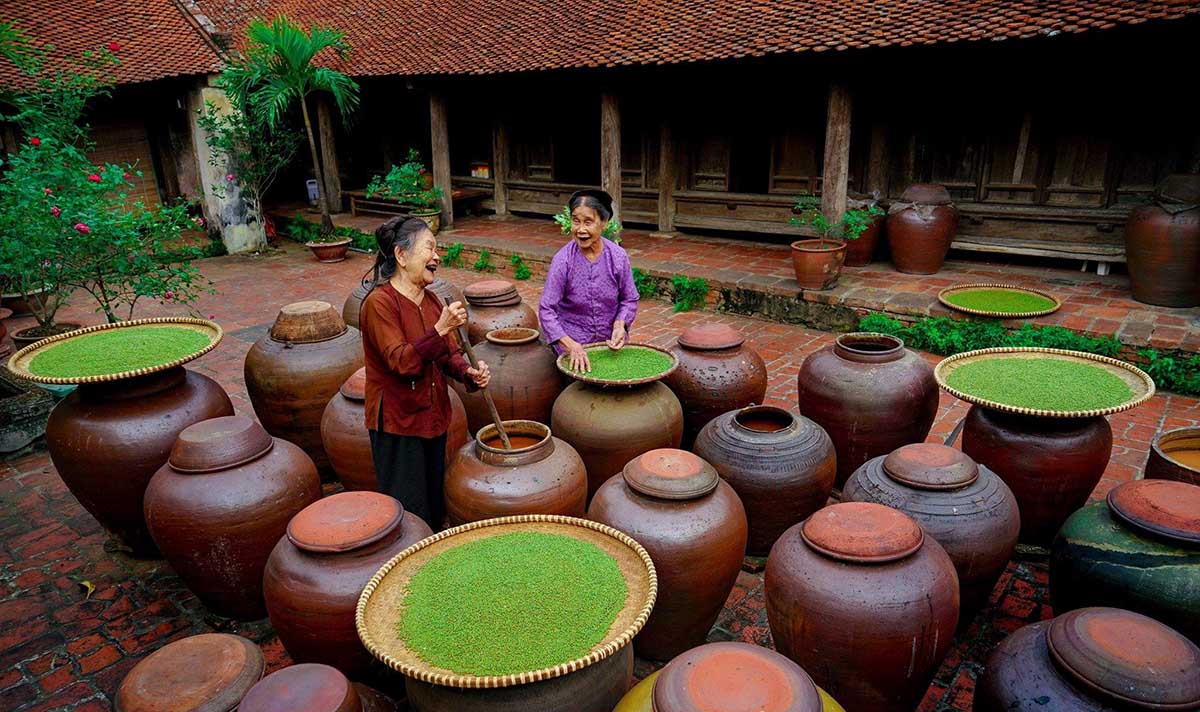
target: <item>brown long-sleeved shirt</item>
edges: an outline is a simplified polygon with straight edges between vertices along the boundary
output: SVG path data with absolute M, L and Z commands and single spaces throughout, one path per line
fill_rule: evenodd
M 382 432 L 431 438 L 448 432 L 451 410 L 445 375 L 464 382 L 473 390 L 475 385 L 465 376 L 469 365 L 454 335 L 440 336 L 434 327 L 443 307 L 435 293 L 425 290 L 420 308 L 387 282 L 371 291 L 363 303 L 360 314 L 366 372 L 365 404 L 366 428 L 379 431 L 382 417 Z

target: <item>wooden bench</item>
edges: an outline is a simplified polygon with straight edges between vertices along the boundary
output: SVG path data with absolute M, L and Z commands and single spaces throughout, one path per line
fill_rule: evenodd
M 1091 242 L 1059 241 L 1039 241 L 976 236 L 958 234 L 952 244 L 952 249 L 975 252 L 1042 256 L 1065 259 L 1078 259 L 1084 261 L 1080 271 L 1087 271 L 1090 262 L 1096 262 L 1098 275 L 1105 275 L 1109 273 L 1111 263 L 1125 263 L 1124 246 Z
M 377 198 L 367 198 L 365 191 L 344 191 L 345 195 L 349 196 L 351 215 L 356 216 L 362 214 L 395 215 L 405 215 L 409 211 L 395 201 Z M 468 211 L 474 211 L 479 203 L 490 196 L 490 192 L 481 189 L 463 188 L 455 188 L 450 195 L 456 209 L 461 206 Z

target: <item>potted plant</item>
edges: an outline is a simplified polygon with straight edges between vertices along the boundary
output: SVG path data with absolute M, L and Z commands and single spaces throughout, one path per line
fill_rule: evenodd
M 320 226 L 308 221 L 302 213 L 297 213 L 287 224 L 287 233 L 292 240 L 305 244 L 312 252 L 317 260 L 322 263 L 336 263 L 344 260 L 352 242 L 352 238 L 346 234 L 342 228 L 335 228 L 334 232 L 327 235 L 322 235 Z
M 791 254 L 797 281 L 803 289 L 823 290 L 832 288 L 837 283 L 845 258 L 847 241 L 857 239 L 884 212 L 872 203 L 862 208 L 848 208 L 838 222 L 830 222 L 821 211 L 820 199 L 811 195 L 800 196 L 793 210 L 797 215 L 788 220 L 793 226 L 813 228 L 817 233 L 818 238 L 799 240 L 791 243 Z
M 434 184 L 416 149 L 410 148 L 405 162 L 393 166 L 385 176 L 375 175 L 365 190 L 366 198 L 380 197 L 397 201 L 408 215 L 421 218 L 429 224 L 431 230 L 436 234 L 440 228 L 440 202 L 443 196 L 443 190 Z
M 885 218 L 885 211 L 878 205 L 880 197 L 879 191 L 875 191 L 870 194 L 855 196 L 848 196 L 847 207 L 851 209 L 859 209 L 866 210 L 870 213 L 870 217 L 865 228 L 857 239 L 847 241 L 844 265 L 850 267 L 862 267 L 871 263 L 876 252 L 883 229 Z

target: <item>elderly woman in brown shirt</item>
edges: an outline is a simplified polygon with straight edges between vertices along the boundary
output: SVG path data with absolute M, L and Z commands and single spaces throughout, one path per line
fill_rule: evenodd
M 427 288 L 434 280 L 439 261 L 435 236 L 421 219 L 392 218 L 375 230 L 379 251 L 374 269 L 374 288 L 364 301 L 360 316 L 366 371 L 366 419 L 380 491 L 399 499 L 407 510 L 422 517 L 435 531 L 441 528 L 445 514 L 444 493 L 444 453 L 451 412 L 446 375 L 463 382 L 471 389 L 486 387 L 491 376 L 487 365 L 481 361 L 476 369 L 467 362 L 454 334 L 457 327 L 467 322 L 466 310 L 459 301 L 446 306 Z

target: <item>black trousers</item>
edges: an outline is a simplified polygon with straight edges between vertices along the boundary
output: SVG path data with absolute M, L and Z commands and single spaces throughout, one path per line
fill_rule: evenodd
M 407 511 L 419 516 L 436 532 L 442 529 L 445 516 L 444 481 L 446 433 L 434 438 L 398 435 L 370 429 L 369 433 L 374 464 L 380 491 L 399 500 Z

